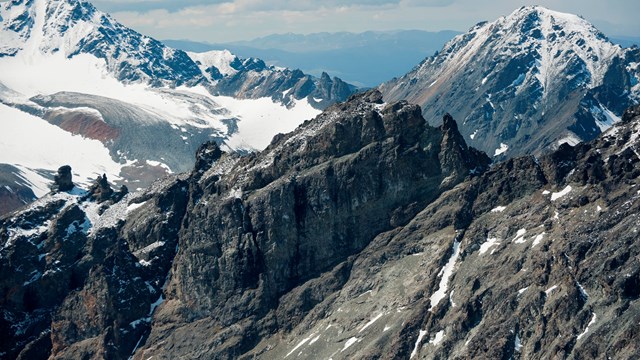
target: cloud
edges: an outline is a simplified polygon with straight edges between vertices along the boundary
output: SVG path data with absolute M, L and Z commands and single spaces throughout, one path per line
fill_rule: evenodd
M 224 42 L 249 39 L 276 33 L 292 32 L 297 33 L 323 32 L 412 29 L 433 30 L 454 30 L 465 31 L 478 22 L 485 20 L 491 21 L 529 3 L 529 0 L 493 0 L 489 2 L 473 0 L 301 0 L 141 0 L 93 0 L 97 7 L 113 14 L 115 18 L 141 32 L 162 39 L 187 39 L 214 42 Z M 640 33 L 634 17 L 640 10 L 640 2 L 629 3 L 622 0 L 612 0 L 605 4 L 598 0 L 537 0 L 540 4 L 555 10 L 581 14 L 594 23 L 603 25 L 601 30 L 610 35 Z
M 142 13 L 155 10 L 165 10 L 169 12 L 176 12 L 195 7 L 202 7 L 219 6 L 224 9 L 235 9 L 247 11 L 273 11 L 284 10 L 311 11 L 322 8 L 335 7 L 349 8 L 366 6 L 370 7 L 387 6 L 416 6 L 423 7 L 451 5 L 455 0 L 328 0 L 324 1 L 310 0 L 274 0 L 270 1 L 262 0 L 183 0 L 179 1 L 171 0 L 93 0 L 94 5 L 107 12 L 138 12 Z
M 178 1 L 174 0 L 95 0 L 91 2 L 100 9 L 106 12 L 144 12 L 156 10 L 165 10 L 169 12 L 175 12 L 188 7 L 202 5 L 219 4 L 229 2 L 229 0 L 182 0 Z

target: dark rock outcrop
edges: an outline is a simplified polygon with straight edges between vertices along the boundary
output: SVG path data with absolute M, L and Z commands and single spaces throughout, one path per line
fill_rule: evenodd
M 106 174 L 101 175 L 103 176 L 98 176 L 96 180 L 93 185 L 89 188 L 88 195 L 90 198 L 99 203 L 109 200 L 113 196 L 114 192 L 107 180 Z
M 72 177 L 71 168 L 69 165 L 64 165 L 59 168 L 54 176 L 54 183 L 52 187 L 53 191 L 69 191 L 73 189 L 74 185 L 72 181 Z
M 440 128 L 428 126 L 419 107 L 404 102 L 385 104 L 375 90 L 333 106 L 292 133 L 276 136 L 265 152 L 243 156 L 222 153 L 213 143 L 201 146 L 196 158 L 197 167 L 192 173 L 165 179 L 144 192 L 127 195 L 118 203 L 105 202 L 99 216 L 94 205 L 65 193 L 54 194 L 15 216 L 0 220 L 0 306 L 5 316 L 0 318 L 0 329 L 9 336 L 0 340 L 0 350 L 12 357 L 36 355 L 36 349 L 55 358 L 265 358 L 523 358 L 632 358 L 638 351 L 637 299 L 638 217 L 640 206 L 637 187 L 640 164 L 637 154 L 640 117 L 632 118 L 592 143 L 562 149 L 547 156 L 515 158 L 489 167 L 487 156 L 465 145 L 453 119 L 446 115 Z

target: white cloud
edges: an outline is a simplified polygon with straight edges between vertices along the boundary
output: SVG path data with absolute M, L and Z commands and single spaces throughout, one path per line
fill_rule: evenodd
M 162 39 L 188 39 L 213 42 L 222 42 L 249 39 L 275 33 L 293 32 L 297 33 L 381 30 L 404 29 L 442 30 L 447 29 L 465 31 L 479 21 L 495 19 L 500 16 L 508 14 L 520 6 L 529 4 L 529 0 L 495 0 L 489 1 L 465 0 L 329 0 L 324 1 L 306 0 L 185 0 L 181 1 L 165 0 L 101 0 L 94 3 L 102 9 L 119 8 L 124 10 L 113 13 L 115 18 L 143 33 Z M 609 35 L 624 34 L 632 35 L 640 34 L 640 25 L 634 18 L 640 11 L 640 2 L 619 0 L 605 2 L 593 0 L 538 0 L 539 4 L 555 10 L 576 13 L 593 22 Z

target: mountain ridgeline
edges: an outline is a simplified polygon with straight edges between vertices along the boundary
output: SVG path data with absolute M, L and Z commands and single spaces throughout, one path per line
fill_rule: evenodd
M 440 52 L 426 59 L 408 74 L 385 83 L 379 87 L 388 101 L 404 99 L 421 106 L 426 119 L 435 120 L 438 114 L 448 112 L 461 121 L 460 130 L 469 143 L 493 156 L 509 157 L 542 152 L 556 148 L 563 143 L 575 144 L 593 139 L 618 120 L 626 108 L 640 102 L 640 48 L 634 47 L 625 49 L 609 41 L 606 36 L 585 20 L 577 16 L 553 11 L 537 6 L 527 6 L 495 21 L 479 23 L 467 33 L 458 36 L 446 44 Z
M 638 352 L 638 217 L 640 213 L 639 164 L 640 107 L 629 109 L 618 124 L 592 142 L 572 147 L 566 144 L 546 156 L 513 158 L 490 167 L 490 157 L 466 145 L 454 119 L 447 114 L 438 128 L 428 125 L 419 107 L 405 102 L 384 103 L 375 89 L 332 106 L 291 133 L 277 136 L 263 152 L 243 156 L 222 152 L 214 142 L 200 147 L 193 172 L 159 180 L 146 191 L 130 194 L 104 191 L 104 182 L 88 190 L 51 193 L 23 211 L 0 220 L 1 319 L 0 352 L 11 358 L 150 358 L 373 358 L 576 358 L 631 357 Z

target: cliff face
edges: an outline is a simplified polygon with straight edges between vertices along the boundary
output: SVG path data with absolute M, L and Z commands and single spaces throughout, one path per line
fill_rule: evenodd
M 595 141 L 573 148 L 566 145 L 544 158 L 515 158 L 488 168 L 489 158 L 464 143 L 453 119 L 447 115 L 439 129 L 428 126 L 419 107 L 402 102 L 385 104 L 374 90 L 334 106 L 289 134 L 277 136 L 264 152 L 243 157 L 223 153 L 213 142 L 200 147 L 193 172 L 158 182 L 148 190 L 96 204 L 78 190 L 53 194 L 0 222 L 2 296 L 0 325 L 6 335 L 0 349 L 7 356 L 69 358 L 253 358 L 539 358 L 568 357 L 573 358 L 632 357 L 638 350 L 638 209 L 638 137 L 640 126 L 637 108 L 628 111 L 624 121 Z

